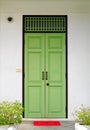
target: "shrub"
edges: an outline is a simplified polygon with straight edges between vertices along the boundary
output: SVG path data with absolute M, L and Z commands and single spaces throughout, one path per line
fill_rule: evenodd
M 75 113 L 75 121 L 77 122 L 81 122 L 81 124 L 86 125 L 90 125 L 90 107 L 84 107 L 82 104 L 81 106 Z
M 22 122 L 22 115 L 23 109 L 22 104 L 18 101 L 12 102 L 6 101 L 2 101 L 4 102 L 0 102 L 0 125 L 7 125 L 14 124 L 18 124 Z

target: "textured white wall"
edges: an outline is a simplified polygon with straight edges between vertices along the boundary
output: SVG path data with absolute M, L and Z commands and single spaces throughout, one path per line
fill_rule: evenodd
M 58 0 L 54 1 L 48 0 L 50 1 L 30 0 L 32 1 L 26 0 L 27 1 L 21 0 L 16 1 L 14 0 L 1 0 L 0 3 L 0 101 L 5 100 L 15 100 L 17 99 L 22 101 L 22 72 L 16 72 L 17 67 L 22 69 L 22 15 L 27 14 L 31 15 L 32 14 L 55 14 L 64 15 L 62 14 L 68 15 L 68 111 L 69 119 L 70 117 L 71 119 L 73 110 L 79 106 L 81 104 L 90 105 L 89 98 L 90 100 L 90 67 L 90 15 L 90 1 L 80 0 L 73 1 L 69 0 L 58 1 Z M 11 16 L 14 18 L 12 23 L 7 22 L 7 17 L 8 17 Z

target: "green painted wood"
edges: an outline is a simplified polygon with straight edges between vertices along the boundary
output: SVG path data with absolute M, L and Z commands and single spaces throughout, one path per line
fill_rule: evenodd
M 66 66 L 65 58 L 66 54 L 65 45 L 66 38 L 65 40 L 65 35 L 64 33 L 58 34 L 60 33 L 41 33 L 31 33 L 29 34 L 25 34 L 25 117 L 36 118 L 42 117 L 51 118 L 62 118 L 66 117 L 66 78 L 65 80 Z M 42 80 L 42 72 L 44 72 L 44 80 Z M 49 83 L 49 85 L 46 84 Z
M 35 34 L 25 34 L 25 117 L 32 117 L 30 118 L 35 117 L 35 118 L 39 117 L 43 117 L 44 115 L 44 106 L 45 108 L 44 103 L 44 83 L 42 79 L 42 71 L 44 71 L 44 57 L 43 59 L 44 55 L 44 35 L 42 34 L 37 34 L 33 33 Z
M 46 113 L 46 117 L 54 117 L 54 118 L 58 117 L 62 118 L 66 117 L 66 80 L 65 76 L 66 70 L 66 64 L 65 59 L 66 61 L 65 54 L 65 34 L 61 33 L 62 34 L 57 33 L 59 34 L 52 34 L 54 33 L 50 34 L 51 33 L 47 34 L 46 35 L 46 39 L 45 37 L 46 41 L 46 70 L 48 73 L 48 80 L 46 80 Z M 49 84 L 48 86 L 47 84 L 48 82 Z

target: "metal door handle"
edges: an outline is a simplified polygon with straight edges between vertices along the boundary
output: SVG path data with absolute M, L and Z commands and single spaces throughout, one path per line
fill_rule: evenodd
M 46 80 L 48 80 L 48 72 L 46 72 Z
M 42 72 L 42 80 L 44 80 L 44 72 Z
M 44 80 L 45 79 L 44 75 L 45 76 L 44 72 L 42 72 L 42 80 Z M 46 76 L 46 80 L 48 80 L 48 72 L 46 72 Z

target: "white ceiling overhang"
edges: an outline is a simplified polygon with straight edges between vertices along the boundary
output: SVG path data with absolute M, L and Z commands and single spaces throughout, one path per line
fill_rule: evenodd
M 14 12 L 21 13 L 29 13 L 31 11 L 35 10 L 35 12 L 43 12 L 43 13 L 48 11 L 50 13 L 52 12 L 61 13 L 59 12 L 64 13 L 90 13 L 90 0 L 0 0 L 0 12 L 11 12 L 16 13 Z

